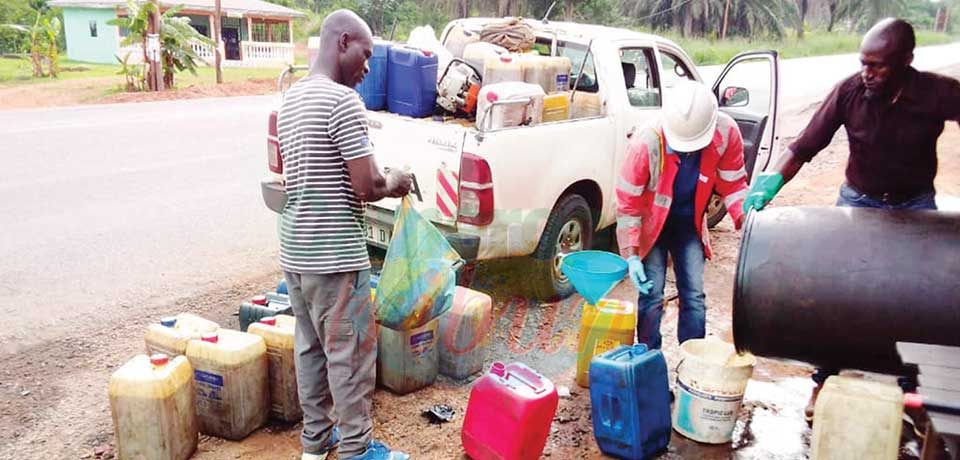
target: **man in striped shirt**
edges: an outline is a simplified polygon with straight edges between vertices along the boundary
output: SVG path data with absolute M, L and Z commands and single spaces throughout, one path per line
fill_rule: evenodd
M 280 258 L 296 319 L 295 350 L 299 395 L 304 414 L 304 425 L 301 439 L 304 460 L 322 459 L 339 444 L 340 459 L 404 460 L 410 456 L 390 449 L 372 438 L 371 404 L 374 390 L 377 341 L 369 283 L 370 264 L 365 242 L 363 204 L 387 197 L 402 197 L 411 190 L 412 176 L 394 169 L 382 175 L 375 161 L 363 103 L 353 88 L 364 78 L 373 47 L 371 31 L 364 21 L 352 11 L 340 10 L 330 14 L 322 25 L 320 51 L 308 75 L 289 88 L 278 116 L 278 132 L 285 175 L 288 200 L 280 216 L 279 228 L 281 247 Z

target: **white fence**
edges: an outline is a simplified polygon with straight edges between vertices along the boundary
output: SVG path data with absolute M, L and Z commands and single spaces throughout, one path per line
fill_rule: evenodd
M 241 60 L 225 60 L 224 42 L 220 42 L 220 49 L 224 67 L 282 67 L 294 63 L 294 45 L 290 43 L 277 43 L 241 41 Z M 195 41 L 190 44 L 195 54 L 205 63 L 209 66 L 214 66 L 215 60 L 214 47 Z M 143 54 L 142 47 L 138 44 L 122 47 L 117 50 L 116 54 L 121 60 L 129 53 L 128 64 L 137 64 L 143 62 Z

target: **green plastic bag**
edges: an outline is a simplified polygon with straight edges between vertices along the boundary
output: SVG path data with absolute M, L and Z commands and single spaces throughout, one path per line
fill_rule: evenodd
M 377 321 L 382 325 L 397 330 L 409 330 L 423 325 L 449 310 L 453 303 L 456 271 L 463 262 L 460 256 L 438 230 L 414 209 L 411 199 L 408 195 L 403 200 L 396 213 L 392 239 L 389 245 L 378 284 L 375 304 Z

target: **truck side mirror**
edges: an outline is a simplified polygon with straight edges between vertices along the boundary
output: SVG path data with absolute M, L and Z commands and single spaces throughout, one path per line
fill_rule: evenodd
M 722 91 L 719 103 L 720 107 L 746 107 L 749 103 L 749 92 L 747 89 L 740 87 L 727 87 Z

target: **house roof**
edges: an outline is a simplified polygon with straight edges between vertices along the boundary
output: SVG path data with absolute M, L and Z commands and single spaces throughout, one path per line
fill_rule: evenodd
M 221 0 L 221 9 L 224 15 L 229 17 L 246 16 L 294 17 L 306 17 L 301 12 L 279 5 L 260 0 Z M 47 5 L 57 7 L 92 8 L 105 9 L 122 8 L 127 5 L 127 0 L 50 0 Z M 182 5 L 184 9 L 214 12 L 215 8 L 215 0 L 159 0 L 162 7 L 170 7 Z

